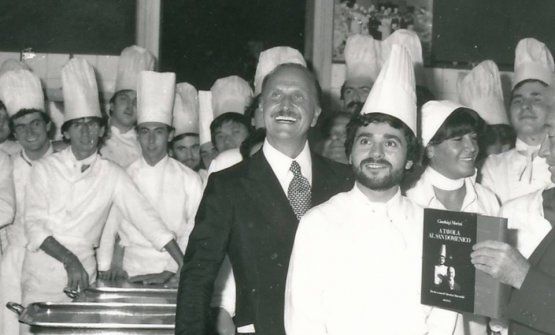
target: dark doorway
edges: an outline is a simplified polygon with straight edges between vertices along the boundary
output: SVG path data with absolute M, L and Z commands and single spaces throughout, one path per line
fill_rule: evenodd
M 304 41 L 305 0 L 173 0 L 162 2 L 162 14 L 160 52 L 160 70 L 165 71 L 176 71 L 178 82 L 187 81 L 199 89 L 208 90 L 216 79 L 230 75 L 239 75 L 251 83 L 253 77 L 259 52 L 267 48 L 280 45 L 287 45 L 303 51 Z

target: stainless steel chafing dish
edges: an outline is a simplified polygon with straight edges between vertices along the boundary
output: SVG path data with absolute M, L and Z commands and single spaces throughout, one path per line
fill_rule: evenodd
M 92 287 L 86 289 L 82 292 L 66 291 L 67 294 L 77 302 L 116 302 L 142 304 L 170 304 L 175 305 L 177 298 L 177 289 L 167 288 L 135 287 Z
M 107 303 L 82 302 L 62 303 L 39 303 L 31 303 L 27 308 L 15 303 L 9 303 L 7 307 L 19 314 L 19 321 L 31 326 L 33 332 L 45 334 L 173 334 L 175 319 L 175 304 L 140 304 L 111 302 Z

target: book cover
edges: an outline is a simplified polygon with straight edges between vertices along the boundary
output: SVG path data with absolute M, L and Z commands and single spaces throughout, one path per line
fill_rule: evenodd
M 478 242 L 487 240 L 506 241 L 507 219 L 478 215 L 480 214 L 430 209 L 424 209 L 424 220 L 421 299 L 422 304 L 435 306 L 460 312 L 465 312 L 497 318 L 501 317 L 503 308 L 508 298 L 509 288 L 485 273 L 475 269 L 471 262 L 472 246 Z

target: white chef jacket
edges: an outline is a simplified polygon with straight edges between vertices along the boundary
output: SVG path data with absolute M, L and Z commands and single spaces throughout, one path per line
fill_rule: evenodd
M 103 145 L 100 151 L 102 157 L 110 160 L 116 163 L 125 169 L 133 162 L 141 156 L 141 150 L 135 129 L 132 129 L 125 133 L 121 133 L 119 129 L 113 126 L 110 129 L 110 136 Z
M 481 170 L 482 177 L 481 184 L 494 192 L 503 204 L 510 200 L 518 197 L 552 185 L 550 177 L 549 167 L 544 158 L 534 155 L 533 160 L 526 153 L 529 149 L 528 145 L 521 140 L 517 138 L 515 148 L 499 154 L 488 156 Z
M 238 148 L 233 148 L 235 149 L 230 149 L 220 153 L 212 160 L 208 169 L 208 175 L 214 172 L 220 171 L 239 163 L 243 160 L 243 158 Z
M 91 156 L 90 167 L 81 173 L 82 162 L 76 160 L 70 147 L 62 151 L 51 155 L 34 164 L 30 180 L 26 189 L 24 224 L 29 242 L 28 249 L 35 252 L 49 235 L 61 242 L 78 243 L 92 248 L 97 246 L 109 210 L 112 203 L 144 233 L 157 249 L 161 250 L 174 236 L 164 225 L 161 219 L 124 171 L 113 163 L 96 155 Z
M 16 205 L 15 218 L 12 224 L 6 227 L 7 234 L 8 246 L 0 265 L 0 306 L 5 306 L 7 302 L 11 301 L 21 303 L 22 299 L 21 280 L 21 275 L 27 240 L 26 241 L 22 219 L 25 190 L 26 185 L 29 179 L 33 161 L 29 159 L 23 150 L 13 156 L 13 171 L 11 171 L 14 180 Z M 18 316 L 4 307 L 0 311 L 0 334 L 17 334 L 19 327 Z M 51 144 L 43 157 L 50 155 L 54 151 Z
M 7 154 L 11 156 L 15 156 L 16 155 L 23 150 L 19 142 L 10 140 L 5 140 L 4 142 L 0 143 L 0 151 L 2 151 Z
M 500 208 L 498 200 L 492 191 L 475 182 L 474 177 L 469 177 L 464 180 L 466 192 L 460 212 L 470 212 L 493 216 L 497 216 Z M 446 210 L 445 206 L 436 197 L 431 180 L 432 176 L 429 172 L 432 167 L 428 167 L 414 187 L 407 192 L 407 197 L 422 207 Z M 487 321 L 485 317 L 477 316 L 470 314 L 464 314 L 464 322 L 462 313 L 457 319 L 457 324 L 454 334 L 466 334 L 477 335 L 486 333 Z M 464 323 L 469 324 L 466 328 Z
M 544 218 L 542 189 L 517 198 L 509 201 L 501 207 L 500 215 L 508 219 L 508 226 L 510 230 L 511 244 L 517 247 L 523 256 L 527 258 L 530 256 L 539 244 L 552 228 L 550 222 Z
M 328 334 L 332 335 L 367 334 L 451 334 L 456 314 L 420 304 L 423 210 L 399 192 L 386 203 L 371 202 L 360 190 L 357 183 L 351 191 L 337 194 L 328 201 L 308 211 L 299 224 L 290 262 L 285 295 L 285 327 L 288 335 Z
M 127 172 L 140 191 L 161 217 L 167 229 L 174 233 L 181 251 L 185 251 L 189 236 L 194 226 L 194 220 L 202 194 L 202 183 L 197 173 L 174 159 L 166 155 L 163 159 L 154 166 L 151 166 L 141 157 L 130 165 Z M 168 253 L 159 251 L 130 221 L 122 217 L 121 213 L 117 209 L 111 211 L 108 221 L 115 220 L 115 225 L 109 224 L 109 227 L 119 227 L 117 231 L 121 239 L 121 245 L 125 247 L 123 266 L 130 276 L 166 271 L 177 272 L 178 265 Z M 97 251 L 99 270 L 104 271 L 109 269 L 113 252 L 113 246 L 115 239 L 115 234 L 110 234 L 106 228 Z
M 11 223 L 14 216 L 15 202 L 14 187 L 13 183 L 12 168 L 12 162 L 8 154 L 0 152 L 0 228 L 1 228 Z

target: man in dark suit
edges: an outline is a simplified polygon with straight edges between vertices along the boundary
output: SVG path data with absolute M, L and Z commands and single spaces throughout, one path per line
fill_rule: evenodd
M 337 193 L 349 190 L 353 185 L 352 172 L 348 166 L 332 162 L 311 152 L 308 146 L 307 137 L 308 130 L 315 125 L 320 112 L 318 83 L 311 72 L 302 66 L 294 64 L 282 64 L 267 76 L 263 83 L 260 102 L 267 131 L 267 136 L 262 149 L 250 159 L 223 171 L 210 175 L 197 215 L 195 227 L 190 237 L 180 280 L 176 318 L 176 334 L 192 334 L 203 335 L 210 332 L 209 304 L 215 278 L 223 258 L 228 253 L 232 266 L 236 283 L 236 314 L 234 319 L 238 333 L 252 333 L 268 335 L 284 335 L 284 290 L 290 255 L 299 219 L 308 208 L 324 202 Z
M 489 241 L 476 244 L 472 256 L 472 261 L 478 270 L 482 270 L 514 288 L 511 295 L 505 314 L 509 321 L 509 334 L 520 335 L 555 334 L 555 231 L 551 229 L 527 260 L 514 248 L 504 243 Z M 518 198 L 507 204 L 518 206 L 524 201 L 527 209 L 541 208 L 545 219 L 550 222 L 551 226 L 555 226 L 555 188 L 540 191 L 539 197 L 532 194 Z M 550 167 L 552 182 L 555 182 L 555 111 L 552 107 L 546 121 L 547 135 L 540 148 L 539 155 L 545 158 Z M 555 96 L 552 90 L 551 96 Z

